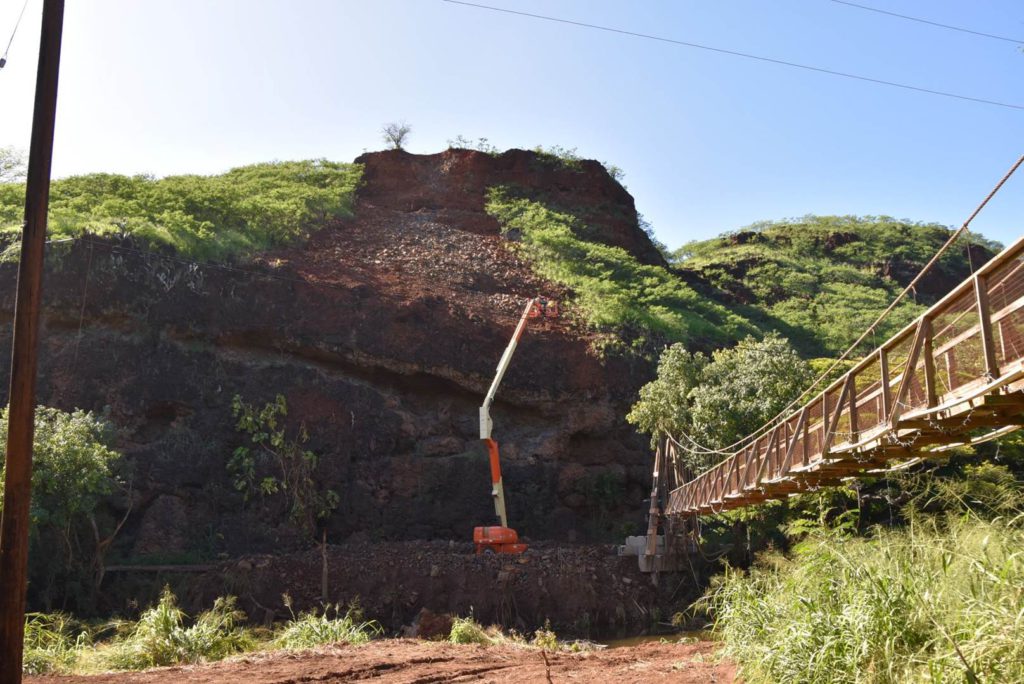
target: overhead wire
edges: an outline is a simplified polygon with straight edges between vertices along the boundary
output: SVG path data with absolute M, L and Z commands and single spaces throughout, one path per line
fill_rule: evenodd
M 513 15 L 597 30 L 697 49 L 814 72 L 939 96 L 1017 110 L 1024 110 L 1024 105 L 970 96 L 927 88 L 820 67 L 697 43 L 567 19 L 460 0 L 441 0 L 447 3 Z
M 0 68 L 3 68 L 6 64 L 9 51 L 21 22 L 23 16 L 28 4 L 28 0 L 24 0 L 24 2 L 15 24 L 8 42 L 2 55 L 0 55 Z
M 916 22 L 954 31 L 970 34 L 977 36 L 1016 44 L 1020 44 L 1024 43 L 1024 39 L 1017 39 L 983 32 L 952 25 L 942 23 L 914 16 L 906 15 L 878 8 L 851 2 L 847 0 L 830 0 L 834 3 L 881 14 L 910 21 Z

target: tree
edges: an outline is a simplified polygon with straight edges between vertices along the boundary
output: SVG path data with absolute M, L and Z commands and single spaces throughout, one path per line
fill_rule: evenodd
M 87 599 L 86 593 L 96 590 L 103 568 L 103 555 L 124 522 L 104 524 L 97 515 L 102 499 L 121 485 L 114 468 L 122 455 L 110 448 L 113 436 L 112 428 L 106 420 L 89 412 L 78 410 L 70 413 L 47 407 L 38 407 L 36 411 L 33 456 L 30 547 L 30 583 L 34 596 L 48 605 L 56 598 L 54 589 L 65 599 Z M 8 419 L 6 407 L 0 411 L 0 443 L 6 444 Z M 0 486 L 5 478 L 4 464 L 0 463 Z M 101 527 L 113 528 L 103 533 Z
M 701 353 L 689 354 L 681 344 L 671 345 L 661 356 L 656 379 L 641 388 L 639 400 L 626 419 L 655 439 L 668 435 L 680 438 L 685 434 L 707 448 L 720 449 L 752 432 L 773 417 L 808 386 L 813 378 L 810 366 L 800 358 L 787 340 L 773 332 L 760 341 L 748 336 L 733 348 L 716 351 L 710 359 Z M 687 456 L 687 465 L 696 470 L 702 470 L 719 457 L 695 450 Z
M 393 149 L 402 150 L 412 129 L 411 126 L 404 122 L 392 122 L 385 125 L 382 129 L 382 136 L 384 141 Z
M 21 152 L 12 147 L 2 147 L 0 150 L 0 183 L 5 183 L 18 182 L 24 179 L 26 170 L 26 166 L 24 156 Z

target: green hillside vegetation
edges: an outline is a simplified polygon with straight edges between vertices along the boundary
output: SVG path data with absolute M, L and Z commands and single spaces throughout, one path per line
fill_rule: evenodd
M 159 178 L 98 173 L 57 180 L 51 185 L 49 233 L 52 239 L 90 235 L 105 236 L 130 236 L 150 247 L 169 247 L 183 255 L 201 260 L 221 260 L 244 257 L 264 249 L 303 238 L 311 228 L 327 219 L 350 216 L 362 166 L 321 160 L 261 163 L 237 168 L 223 174 L 207 176 L 188 175 Z M 25 184 L 0 184 L 0 246 L 8 245 L 1 258 L 8 260 L 16 258 L 18 246 L 13 239 L 21 230 Z
M 968 479 L 951 480 L 946 489 L 970 491 L 968 497 L 958 497 L 960 510 L 930 515 L 912 515 L 910 524 L 898 529 L 875 528 L 865 536 L 854 536 L 852 526 L 818 527 L 787 556 L 765 553 L 750 571 L 727 569 L 714 583 L 704 601 L 716 617 L 716 630 L 725 643 L 725 652 L 739 662 L 745 682 L 845 683 L 850 682 L 1024 682 L 1024 643 L 1020 638 L 1024 617 L 1024 531 L 1021 507 L 1024 491 L 1006 466 L 983 464 L 963 472 Z
M 800 219 L 764 222 L 710 240 L 688 243 L 674 253 L 674 263 L 684 277 L 704 279 L 713 289 L 712 296 L 747 316 L 763 330 L 775 329 L 788 337 L 805 356 L 835 355 L 853 342 L 932 257 L 950 235 L 948 227 L 893 219 L 888 217 L 807 216 Z M 875 335 L 878 344 L 912 320 L 937 298 L 936 291 L 946 291 L 969 275 L 971 268 L 962 242 L 940 259 L 929 279 L 932 292 L 922 285 L 916 295 L 899 306 Z M 971 235 L 976 252 L 998 251 L 999 245 Z
M 742 317 L 703 297 L 670 271 L 662 267 L 643 264 L 624 249 L 584 239 L 588 231 L 584 222 L 570 212 L 519 196 L 511 188 L 492 188 L 486 210 L 499 221 L 505 234 L 518 233 L 520 249 L 539 275 L 571 289 L 574 294 L 573 304 L 589 325 L 596 329 L 613 333 L 619 341 L 638 351 L 655 349 L 660 342 L 684 342 L 696 348 L 710 349 L 731 343 L 757 330 Z

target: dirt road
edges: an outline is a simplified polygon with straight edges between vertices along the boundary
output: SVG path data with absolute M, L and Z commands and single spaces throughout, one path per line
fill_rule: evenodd
M 475 681 L 500 683 L 523 682 L 639 683 L 668 682 L 679 684 L 727 684 L 735 681 L 735 667 L 727 662 L 719 662 L 715 654 L 716 644 L 708 642 L 685 644 L 649 644 L 584 653 L 551 653 L 509 646 L 456 645 L 407 639 L 389 639 L 358 646 L 339 645 L 308 651 L 289 653 L 252 654 L 209 665 L 163 668 L 143 672 L 74 677 L 28 677 L 27 684 L 168 684 L 187 681 L 205 684 L 280 684 L 302 682 L 350 682 L 371 679 L 376 682 L 398 683 L 457 682 Z

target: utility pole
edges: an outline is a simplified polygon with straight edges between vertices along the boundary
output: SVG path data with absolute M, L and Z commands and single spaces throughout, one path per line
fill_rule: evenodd
M 6 475 L 0 531 L 0 684 L 19 684 L 22 679 L 23 647 L 27 576 L 32 459 L 41 285 L 44 256 L 64 5 L 64 0 L 44 0 L 41 35 L 26 190 L 25 214 L 14 317 L 6 457 Z

